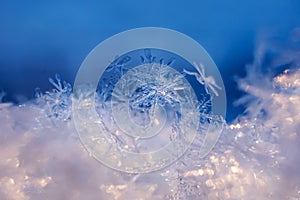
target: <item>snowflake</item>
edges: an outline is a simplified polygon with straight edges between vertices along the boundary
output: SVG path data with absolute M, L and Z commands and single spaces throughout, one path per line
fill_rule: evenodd
M 158 105 L 162 106 L 169 105 L 173 107 L 177 104 L 179 104 L 180 103 L 176 96 L 175 92 L 166 86 L 159 84 L 160 85 L 150 84 L 137 89 L 135 94 L 134 93 L 130 102 L 132 108 L 147 108 Z
M 128 56 L 122 57 L 120 57 L 116 56 L 115 60 L 106 68 L 106 72 L 109 72 L 114 71 L 122 76 L 126 71 L 127 69 L 124 67 L 127 65 L 131 62 L 131 57 L 127 55 Z
M 200 84 L 204 85 L 206 91 L 209 95 L 208 87 L 217 97 L 219 94 L 216 89 L 220 90 L 223 89 L 218 85 L 217 84 L 215 80 L 212 76 L 208 76 L 206 77 L 205 73 L 204 66 L 200 64 L 199 66 L 197 63 L 194 63 L 194 67 L 196 68 L 197 72 L 191 72 L 184 69 L 183 72 L 189 75 L 195 76 L 195 77 Z
M 181 76 L 176 76 L 170 77 L 171 73 L 169 68 L 163 65 L 159 64 L 147 64 L 142 68 L 148 71 L 141 77 L 141 69 L 133 72 L 132 77 L 139 82 L 143 82 L 143 84 L 135 90 L 133 94 L 130 95 L 129 105 L 131 110 L 134 114 L 136 110 L 137 111 L 148 114 L 151 120 L 153 119 L 154 113 L 158 106 L 168 108 L 172 108 L 174 112 L 179 109 L 181 100 L 179 95 L 176 93 L 180 90 L 184 90 L 186 85 L 182 85 L 180 80 Z M 129 81 L 133 79 L 130 77 Z M 183 86 L 180 89 L 179 86 Z
M 175 60 L 175 58 L 170 58 L 166 64 L 164 59 L 160 59 L 159 64 L 155 64 L 156 57 L 151 54 L 151 49 L 144 49 L 144 56 L 141 56 L 142 63 L 149 64 L 149 68 L 151 73 L 147 76 L 146 72 L 143 77 L 137 69 L 136 73 L 134 78 L 139 79 L 142 77 L 146 80 L 147 84 L 137 89 L 133 95 L 130 102 L 132 108 L 140 108 L 145 109 L 149 108 L 153 111 L 157 105 L 163 106 L 168 105 L 174 107 L 180 103 L 180 100 L 175 96 L 177 96 L 175 92 L 176 88 L 177 82 L 180 78 L 179 76 L 173 77 L 175 79 L 169 80 L 170 70 L 165 66 L 170 66 Z M 153 77 L 153 70 L 156 71 Z M 145 81 L 144 79 L 139 81 Z
M 71 107 L 72 103 L 71 96 L 72 88 L 71 84 L 68 83 L 64 81 L 62 82 L 60 77 L 57 73 L 55 76 L 55 81 L 51 78 L 49 78 L 49 82 L 55 87 L 51 91 L 47 91 L 43 94 L 39 88 L 36 89 L 36 95 L 38 104 L 41 104 L 45 106 L 45 111 L 47 115 L 49 118 L 66 120 L 70 119 L 71 113 Z

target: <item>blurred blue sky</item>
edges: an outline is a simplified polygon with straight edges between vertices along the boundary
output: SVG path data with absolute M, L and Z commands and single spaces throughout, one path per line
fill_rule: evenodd
M 181 32 L 197 40 L 208 52 L 217 64 L 225 82 L 229 105 L 229 120 L 240 110 L 231 106 L 231 102 L 240 95 L 233 80 L 233 75 L 242 75 L 244 66 L 252 61 L 256 37 L 261 31 L 274 32 L 283 38 L 288 37 L 289 31 L 296 27 L 300 27 L 300 0 L 285 0 L 243 1 L 237 0 L 219 1 L 215 0 L 205 1 L 164 1 L 160 0 L 144 1 L 140 0 L 80 1 L 73 0 L 67 1 L 56 0 L 48 1 L 32 1 L 0 0 L 0 87 L 8 93 L 7 100 L 17 99 L 21 96 L 33 97 L 35 87 L 39 86 L 43 89 L 49 88 L 48 77 L 58 73 L 67 81 L 72 82 L 81 63 L 87 55 L 98 43 L 115 34 L 125 30 L 139 27 L 154 26 L 170 28 Z

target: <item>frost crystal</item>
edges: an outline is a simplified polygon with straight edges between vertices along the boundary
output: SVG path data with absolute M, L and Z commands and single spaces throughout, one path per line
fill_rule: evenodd
M 218 85 L 217 84 L 215 80 L 212 76 L 207 76 L 206 78 L 204 67 L 202 64 L 198 65 L 197 63 L 194 63 L 194 67 L 196 68 L 197 72 L 191 72 L 184 69 L 183 72 L 189 75 L 195 76 L 195 77 L 199 83 L 203 85 L 205 88 L 206 93 L 209 94 L 208 88 L 209 89 L 213 92 L 215 96 L 219 96 L 219 92 L 218 94 L 217 89 L 219 90 L 223 89 Z
M 37 98 L 37 103 L 41 105 L 45 106 L 45 112 L 48 117 L 52 119 L 57 119 L 66 120 L 70 119 L 71 115 L 72 98 L 71 93 L 72 95 L 72 88 L 71 84 L 67 83 L 66 81 L 62 81 L 59 75 L 57 73 L 55 76 L 55 80 L 51 78 L 49 78 L 49 82 L 55 87 L 51 91 L 47 91 L 43 94 L 41 90 L 38 87 L 35 94 Z
M 114 71 L 118 74 L 120 74 L 122 76 L 125 72 L 126 69 L 124 69 L 126 65 L 127 65 L 131 62 L 131 58 L 130 56 L 127 56 L 119 58 L 117 57 L 106 69 L 107 72 Z

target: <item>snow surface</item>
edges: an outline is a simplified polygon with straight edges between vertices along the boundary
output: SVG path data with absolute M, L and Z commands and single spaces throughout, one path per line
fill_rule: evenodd
M 56 199 L 54 200 L 77 199 L 114 199 L 118 200 L 131 199 L 267 199 L 300 199 L 300 158 L 298 153 L 300 149 L 300 81 L 299 50 L 292 49 L 279 53 L 273 63 L 281 64 L 292 63 L 289 68 L 278 74 L 263 71 L 263 54 L 258 50 L 253 64 L 248 66 L 248 76 L 238 80 L 239 86 L 248 94 L 235 103 L 247 105 L 247 110 L 232 123 L 227 125 L 217 144 L 207 157 L 201 159 L 197 157 L 198 138 L 182 158 L 172 165 L 162 170 L 146 174 L 128 174 L 110 169 L 92 158 L 82 145 L 73 124 L 70 107 L 72 97 L 69 84 L 61 82 L 59 77 L 50 81 L 56 88 L 52 91 L 44 93 L 38 91 L 36 100 L 20 105 L 0 104 L 0 200 L 27 200 Z

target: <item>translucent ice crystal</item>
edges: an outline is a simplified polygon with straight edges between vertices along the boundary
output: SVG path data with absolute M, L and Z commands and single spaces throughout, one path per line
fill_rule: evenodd
M 207 94 L 209 94 L 208 88 L 209 89 L 213 92 L 215 96 L 219 96 L 219 94 L 217 90 L 221 90 L 221 87 L 218 85 L 217 84 L 215 80 L 212 76 L 206 76 L 205 74 L 205 70 L 203 65 L 202 64 L 198 65 L 197 63 L 194 63 L 194 66 L 197 71 L 198 72 L 191 72 L 187 70 L 184 69 L 184 73 L 189 74 L 187 75 L 195 76 L 195 77 L 199 83 L 203 85 Z
M 72 88 L 71 84 L 61 80 L 60 76 L 56 73 L 55 78 L 56 79 L 49 78 L 49 81 L 54 88 L 50 91 L 46 91 L 44 94 L 38 87 L 36 90 L 37 103 L 44 107 L 45 111 L 45 112 L 49 118 L 56 119 L 67 120 L 71 117 L 72 95 Z

